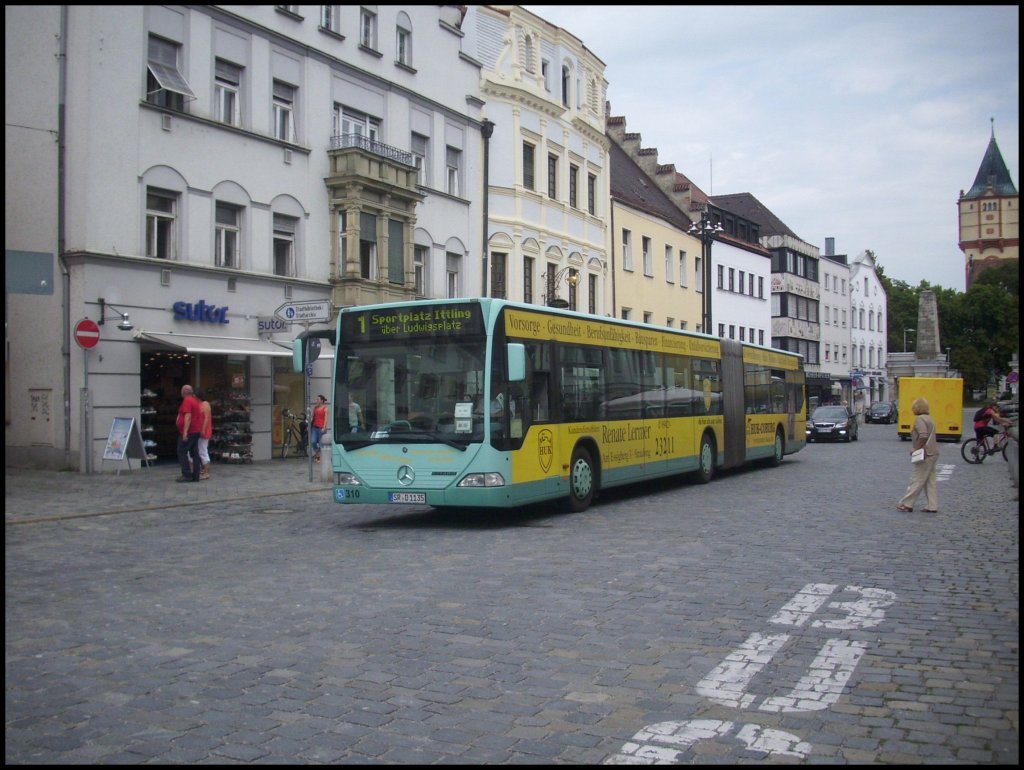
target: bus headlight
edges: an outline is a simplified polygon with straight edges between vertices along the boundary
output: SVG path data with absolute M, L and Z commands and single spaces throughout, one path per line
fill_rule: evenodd
M 458 487 L 501 487 L 505 485 L 504 477 L 499 472 L 490 472 L 486 473 L 478 473 L 470 474 L 465 477 L 459 482 Z
M 361 485 L 361 481 L 354 473 L 348 472 L 338 472 L 336 475 L 336 479 L 335 483 L 339 485 L 354 485 L 356 486 Z

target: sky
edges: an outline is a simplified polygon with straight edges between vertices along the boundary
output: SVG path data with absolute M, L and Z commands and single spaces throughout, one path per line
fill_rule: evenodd
M 993 132 L 1014 184 L 1019 191 L 1019 6 L 683 6 L 588 6 L 526 5 L 526 9 L 575 36 L 604 63 L 611 115 L 625 117 L 627 132 L 641 134 L 641 147 L 658 149 L 658 163 L 671 164 L 709 195 L 751 193 L 803 240 L 825 251 L 825 238 L 835 237 L 835 252 L 853 257 L 870 249 L 888 277 L 916 287 L 921 281 L 964 292 L 964 257 L 958 246 L 957 200 L 973 183 Z

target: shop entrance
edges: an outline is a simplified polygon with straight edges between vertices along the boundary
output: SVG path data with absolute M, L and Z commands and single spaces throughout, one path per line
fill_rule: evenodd
M 177 436 L 176 419 L 181 400 L 180 392 L 182 385 L 191 384 L 204 394 L 212 408 L 214 431 L 209 448 L 211 460 L 230 462 L 252 462 L 252 432 L 248 358 L 244 356 L 206 354 L 200 355 L 179 351 L 144 349 L 141 353 L 141 427 L 144 444 L 151 459 L 177 462 Z

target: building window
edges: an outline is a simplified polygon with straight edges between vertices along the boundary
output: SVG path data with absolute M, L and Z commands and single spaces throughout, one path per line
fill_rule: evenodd
M 688 277 L 687 266 L 687 258 L 686 251 L 680 248 L 679 253 L 679 281 L 680 287 L 685 288 L 688 286 L 687 275 Z
M 728 268 L 728 291 L 732 293 L 735 289 L 734 287 L 735 275 L 735 268 Z
M 758 280 L 758 297 L 762 299 L 764 298 L 764 277 L 759 275 Z
M 549 154 L 548 159 L 548 197 L 554 200 L 557 199 L 557 185 L 558 163 L 558 156 L 554 154 Z
M 622 229 L 622 243 L 623 269 L 633 271 L 633 265 L 631 247 L 631 231 L 627 229 Z
M 366 140 L 373 142 L 377 141 L 380 129 L 380 121 L 370 116 L 343 106 L 335 104 L 332 121 L 334 133 L 347 138 L 342 140 L 342 146 L 367 147 Z
M 592 314 L 597 314 L 597 295 L 598 279 L 596 275 L 588 275 L 588 311 Z
M 503 299 L 507 297 L 506 273 L 507 259 L 507 254 L 500 252 L 492 252 L 490 258 L 490 296 Z
M 746 272 L 741 269 L 738 273 L 738 292 L 742 294 L 744 292 Z
M 378 280 L 377 226 L 377 219 L 375 215 L 365 212 L 360 212 L 360 277 L 370 280 Z
M 568 297 L 569 309 L 576 311 L 578 308 L 578 302 L 577 285 L 569 284 L 568 287 Z
M 755 295 L 755 277 L 752 273 L 748 275 L 748 292 L 749 296 L 754 297 Z
M 674 283 L 674 275 L 673 271 L 675 266 L 673 263 L 673 248 L 669 245 L 664 246 L 664 267 L 666 282 L 670 283 Z
M 335 5 L 323 5 L 321 8 L 321 17 L 320 24 L 321 28 L 328 31 L 336 34 L 340 34 L 340 12 L 341 6 Z
M 399 12 L 396 27 L 396 61 L 400 64 L 406 67 L 412 67 L 412 36 L 411 25 L 408 16 L 403 12 Z
M 570 103 L 569 101 L 570 89 L 570 71 L 568 65 L 562 65 L 562 75 L 561 98 L 563 106 L 568 107 Z
M 453 196 L 459 196 L 461 187 L 461 150 L 448 146 L 446 148 L 446 192 Z
M 151 34 L 148 38 L 148 48 L 146 98 L 148 102 L 158 106 L 183 112 L 185 99 L 194 100 L 195 96 L 179 69 L 179 53 L 181 48 L 178 44 Z
M 725 337 L 725 327 L 724 323 L 719 323 L 718 328 L 718 335 L 721 339 Z
M 533 288 L 534 274 L 534 266 L 535 262 L 532 257 L 524 257 L 523 264 L 523 298 L 525 303 L 532 303 L 534 300 Z
M 530 190 L 535 190 L 535 181 L 534 146 L 527 142 L 523 142 L 523 187 Z
M 653 277 L 652 239 L 643 235 L 642 240 L 642 249 L 643 271 L 645 276 L 649 277 Z
M 281 276 L 296 276 L 295 259 L 295 244 L 297 225 L 298 220 L 294 217 L 277 214 L 273 214 L 273 246 L 274 274 Z
M 414 274 L 415 292 L 417 297 L 425 297 L 426 293 L 425 288 L 427 280 L 426 269 L 427 271 L 428 247 L 417 245 L 414 248 Z
M 429 186 L 429 163 L 428 159 L 429 145 L 429 138 L 425 136 L 413 133 L 411 143 L 411 150 L 417 171 L 417 184 L 423 186 Z
M 549 79 L 550 67 L 550 62 L 546 59 L 542 59 L 541 66 L 541 73 L 544 87 L 546 91 L 550 92 L 551 88 Z
M 558 271 L 558 265 L 555 263 L 548 263 L 547 270 L 545 276 L 545 303 L 548 304 L 557 297 L 557 288 L 555 282 L 555 277 Z
M 281 81 L 273 80 L 273 105 L 274 135 L 277 139 L 293 143 L 296 141 L 296 135 L 294 113 L 295 96 L 296 88 Z
M 573 164 L 570 164 L 569 173 L 569 203 L 571 207 L 576 208 L 578 207 L 577 200 L 577 191 L 579 167 Z
M 588 210 L 589 214 L 596 215 L 596 176 L 592 174 L 588 174 Z
M 175 259 L 175 247 L 176 213 L 178 194 L 153 188 L 147 188 L 146 211 L 146 256 L 161 259 Z
M 447 286 L 448 298 L 458 298 L 460 289 L 460 270 L 461 258 L 458 254 L 452 253 L 446 253 Z
M 223 123 L 230 125 L 240 125 L 240 89 L 241 67 L 219 58 L 215 62 L 215 107 L 216 119 Z
M 695 267 L 695 291 L 702 294 L 704 290 L 703 273 L 703 257 L 695 257 L 694 261 Z
M 717 268 L 717 288 L 721 291 L 724 287 L 724 266 L 720 265 Z
M 364 47 L 376 51 L 377 49 L 377 15 L 373 11 L 363 7 L 360 11 L 360 44 Z
M 217 202 L 215 209 L 215 266 L 238 269 L 240 265 L 240 256 L 241 210 L 237 207 L 228 204 Z

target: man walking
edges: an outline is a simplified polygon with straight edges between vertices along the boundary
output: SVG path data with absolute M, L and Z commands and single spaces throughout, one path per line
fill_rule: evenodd
M 176 423 L 178 431 L 178 445 L 177 449 L 181 472 L 178 482 L 199 482 L 202 465 L 198 450 L 198 445 L 203 423 L 203 419 L 201 403 L 195 396 L 192 386 L 185 384 L 181 389 L 182 402 L 178 412 Z

